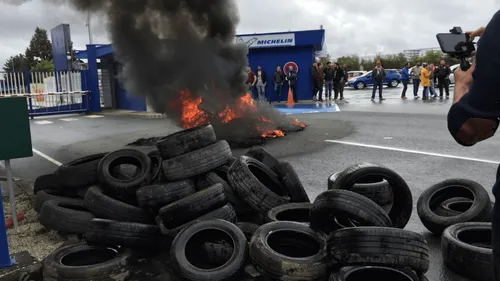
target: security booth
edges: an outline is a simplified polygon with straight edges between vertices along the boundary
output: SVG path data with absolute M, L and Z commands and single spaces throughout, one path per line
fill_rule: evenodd
M 272 80 L 273 74 L 277 66 L 281 67 L 284 72 L 289 65 L 295 66 L 298 76 L 296 89 L 298 100 L 310 100 L 312 97 L 312 82 L 309 76 L 309 68 L 314 61 L 317 52 L 323 49 L 325 34 L 325 29 L 315 30 L 295 31 L 259 34 L 248 34 L 238 35 L 236 41 L 242 43 L 246 43 L 249 49 L 248 56 L 249 65 L 255 73 L 259 64 L 265 73 L 268 81 L 265 89 L 267 97 L 274 94 L 274 86 Z M 285 101 L 288 90 L 288 86 L 283 86 L 282 100 Z

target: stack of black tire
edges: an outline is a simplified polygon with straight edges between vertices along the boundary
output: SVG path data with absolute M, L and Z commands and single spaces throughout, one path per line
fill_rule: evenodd
M 478 183 L 467 179 L 448 179 L 440 182 L 430 187 L 422 193 L 417 203 L 417 212 L 424 226 L 433 234 L 441 236 L 441 248 L 443 260 L 448 267 L 454 271 L 473 280 L 482 281 L 493 280 L 493 255 L 491 245 L 492 234 L 491 217 L 493 204 L 485 188 Z

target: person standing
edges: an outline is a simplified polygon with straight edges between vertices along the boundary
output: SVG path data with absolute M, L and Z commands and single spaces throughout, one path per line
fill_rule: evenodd
M 318 88 L 317 81 L 318 69 L 317 64 L 315 61 L 311 66 L 309 70 L 310 78 L 311 81 L 313 86 L 312 93 L 312 97 L 313 101 L 315 101 L 317 100 L 316 95 L 317 97 Z
M 410 73 L 412 77 L 413 87 L 414 99 L 416 99 L 421 98 L 418 96 L 420 81 L 421 70 L 422 68 L 420 62 L 417 62 L 415 66 L 412 68 Z
M 421 76 L 420 74 L 421 85 L 423 88 L 423 100 L 427 100 L 428 99 L 430 83 L 430 73 L 428 69 L 427 68 L 427 62 L 426 64 L 424 61 L 423 66 L 421 69 Z
M 433 64 L 431 64 L 428 69 L 430 73 L 430 82 L 429 91 L 431 95 L 431 97 L 436 98 L 437 96 L 437 94 L 435 90 L 435 65 Z
M 449 76 L 451 72 L 450 68 L 445 64 L 445 60 L 441 60 L 439 65 L 436 70 L 437 80 L 438 81 L 439 95 L 440 99 L 443 99 L 443 87 L 444 89 L 446 94 L 446 98 L 449 99 L 449 85 L 450 83 Z
M 274 94 L 277 101 L 278 102 L 282 101 L 281 100 L 281 96 L 282 92 L 283 84 L 285 80 L 285 76 L 283 72 L 280 67 L 281 66 L 277 66 L 276 69 L 276 70 L 273 75 L 274 90 Z M 271 102 L 271 96 L 269 99 L 269 102 Z
M 344 98 L 343 96 L 345 85 L 348 81 L 348 73 L 347 64 L 343 63 L 342 66 L 342 77 L 341 82 L 339 86 L 340 100 L 343 100 Z
M 381 65 L 381 61 L 377 59 L 376 65 L 373 70 L 372 73 L 373 89 L 372 94 L 371 101 L 374 101 L 375 97 L 375 94 L 378 87 L 379 95 L 379 100 L 381 101 L 385 100 L 382 96 L 383 81 L 385 80 L 386 76 L 385 70 Z
M 286 75 L 286 81 L 288 81 L 289 87 L 292 92 L 294 102 L 296 103 L 298 102 L 296 94 L 296 84 L 298 77 L 293 66 L 289 66 L 288 72 Z
M 318 63 L 318 71 L 316 81 L 317 79 L 318 95 L 318 101 L 323 102 L 323 97 L 324 79 L 324 72 L 323 70 L 322 63 Z
M 334 76 L 334 69 L 332 68 L 332 64 L 331 62 L 327 62 L 327 65 L 325 69 L 324 68 L 325 84 L 325 90 L 326 88 L 325 99 L 327 100 L 331 100 L 332 98 L 332 93 L 334 82 L 333 80 Z
M 247 92 L 250 92 L 253 98 L 255 99 L 254 86 L 256 82 L 256 77 L 254 73 L 252 71 L 250 66 L 247 66 L 247 80 L 245 84 L 247 87 Z
M 257 93 L 259 101 L 265 101 L 265 90 L 267 83 L 267 78 L 266 74 L 262 69 L 261 65 L 258 65 L 257 71 L 256 74 L 256 83 Z
M 340 93 L 340 85 L 343 78 L 343 72 L 338 63 L 336 61 L 333 66 L 334 72 L 333 86 L 334 90 L 334 100 L 337 100 Z M 343 99 L 343 98 L 344 97 L 340 98 Z
M 401 70 L 401 79 L 403 84 L 403 88 L 401 96 L 402 99 L 405 100 L 407 99 L 406 94 L 410 77 L 409 68 L 409 63 L 405 63 L 405 64 Z

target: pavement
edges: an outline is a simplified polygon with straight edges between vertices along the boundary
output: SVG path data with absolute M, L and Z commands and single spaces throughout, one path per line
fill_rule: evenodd
M 290 134 L 285 137 L 268 141 L 264 146 L 281 160 L 289 161 L 293 164 L 312 199 L 327 189 L 327 178 L 331 174 L 359 162 L 371 162 L 383 164 L 399 173 L 408 183 L 412 192 L 415 206 L 419 196 L 428 187 L 442 180 L 452 178 L 466 178 L 479 182 L 490 192 L 495 180 L 495 174 L 499 160 L 498 156 L 499 138 L 493 138 L 470 148 L 460 147 L 449 135 L 446 124 L 446 115 L 452 100 L 413 100 L 411 84 L 408 90 L 409 99 L 405 101 L 400 99 L 401 86 L 393 89 L 384 88 L 385 102 L 370 102 L 371 90 L 346 90 L 344 94 L 348 102 L 327 103 L 300 102 L 293 111 L 287 106 L 282 112 L 309 124 L 305 131 Z M 131 113 L 116 113 L 112 114 L 61 116 L 31 120 L 31 126 L 34 156 L 28 159 L 13 160 L 14 175 L 32 184 L 36 176 L 53 172 L 59 164 L 88 154 L 118 149 L 137 139 L 165 135 L 178 131 L 177 127 L 166 119 L 144 119 Z M 434 237 L 422 226 L 415 209 L 407 229 L 425 234 L 431 247 L 430 271 L 426 274 L 431 281 L 468 281 L 443 267 L 441 257 L 439 237 Z M 242 154 L 245 149 L 235 149 L 234 155 Z M 326 107 L 328 112 L 313 109 Z

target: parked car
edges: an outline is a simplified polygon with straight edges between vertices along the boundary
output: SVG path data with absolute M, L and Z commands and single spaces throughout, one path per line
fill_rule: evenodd
M 460 64 L 457 64 L 450 66 L 451 74 L 449 76 L 450 84 L 454 84 L 454 73 L 456 69 L 460 66 Z
M 359 77 L 353 79 L 348 82 L 348 86 L 355 89 L 362 89 L 373 85 L 373 83 L 371 75 L 372 71 L 370 71 Z M 383 80 L 383 85 L 387 85 L 389 87 L 397 87 L 401 82 L 401 77 L 400 75 L 396 69 L 385 69 L 386 73 L 386 77 L 384 81 Z
M 367 73 L 365 72 L 367 71 L 348 71 L 348 81 L 349 81 L 353 79 L 361 76 Z

